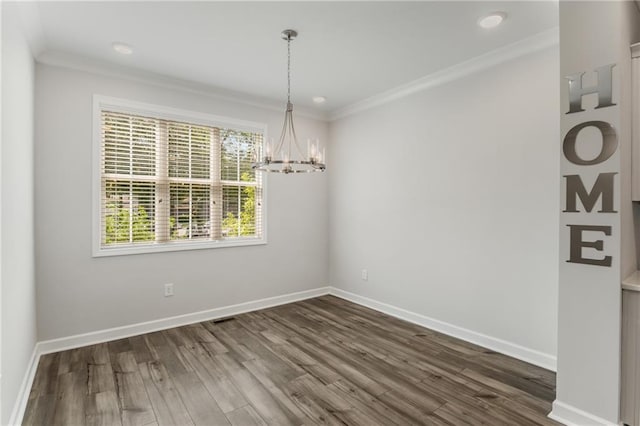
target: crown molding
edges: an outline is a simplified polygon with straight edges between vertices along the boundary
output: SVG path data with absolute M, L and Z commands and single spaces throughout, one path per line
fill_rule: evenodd
M 334 121 L 450 82 L 531 53 L 558 45 L 559 41 L 559 28 L 555 27 L 530 37 L 425 76 L 413 81 L 333 111 L 325 113 L 297 107 L 295 115 L 321 121 Z M 165 88 L 184 91 L 206 96 L 216 99 L 268 110 L 282 112 L 282 105 L 270 99 L 264 99 L 203 84 L 179 79 L 152 72 L 136 69 L 57 51 L 46 51 L 35 58 L 38 63 L 92 73 L 103 76 L 121 78 L 141 83 L 151 84 Z
M 269 99 L 261 98 L 204 84 L 180 79 L 148 71 L 123 66 L 72 54 L 55 51 L 46 51 L 36 57 L 36 62 L 46 65 L 64 68 L 109 77 L 120 78 L 139 83 L 150 84 L 164 88 L 189 92 L 223 101 L 236 103 L 257 108 L 280 112 L 284 112 L 284 106 L 279 102 Z M 327 114 L 305 108 L 296 107 L 296 116 L 308 118 L 326 122 L 328 118 Z
M 44 51 L 44 35 L 37 2 L 31 1 L 16 1 L 4 2 L 0 1 L 2 4 L 3 14 L 5 14 L 5 19 L 17 22 L 21 30 L 22 34 L 26 40 L 33 57 L 36 57 Z
M 329 121 L 333 121 L 373 108 L 411 95 L 467 76 L 531 53 L 555 46 L 559 44 L 559 28 L 555 27 L 530 37 L 460 63 L 428 75 L 413 81 L 336 110 L 330 113 Z

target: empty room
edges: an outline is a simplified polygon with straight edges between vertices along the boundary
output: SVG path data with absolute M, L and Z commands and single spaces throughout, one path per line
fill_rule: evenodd
M 640 3 L 633 1 L 2 1 L 0 73 L 0 425 L 271 425 L 640 425 Z

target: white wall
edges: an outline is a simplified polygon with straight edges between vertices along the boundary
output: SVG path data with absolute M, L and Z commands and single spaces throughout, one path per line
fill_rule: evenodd
M 1 225 L 1 282 L 2 288 L 1 325 L 1 362 L 2 385 L 0 391 L 2 396 L 0 424 L 7 424 L 13 409 L 36 342 L 36 309 L 34 267 L 34 252 L 33 153 L 34 63 L 29 47 L 22 34 L 19 16 L 14 5 L 2 3 L 2 123 L 1 166 L 0 190 L 2 210 Z
M 563 137 L 575 125 L 592 120 L 609 122 L 616 130 L 618 138 L 618 151 L 603 163 L 591 166 L 576 166 L 565 159 L 558 144 L 558 151 L 561 156 L 561 175 L 579 174 L 589 189 L 600 172 L 617 172 L 614 191 L 614 206 L 617 213 L 602 213 L 592 212 L 560 213 L 560 271 L 559 290 L 557 398 L 554 403 L 553 416 L 561 420 L 578 424 L 617 424 L 619 416 L 620 386 L 620 349 L 621 279 L 636 269 L 635 242 L 637 236 L 634 231 L 631 201 L 631 109 L 630 44 L 638 39 L 640 27 L 640 14 L 635 3 L 629 2 L 560 2 L 560 72 L 557 77 L 561 84 L 561 125 Z M 595 85 L 593 68 L 616 63 L 613 74 L 613 100 L 617 105 L 596 110 L 597 98 L 594 94 L 583 99 L 584 112 L 565 114 L 569 109 L 566 76 L 580 72 L 586 72 L 584 86 Z M 604 240 L 603 252 L 585 248 L 582 255 L 600 259 L 605 255 L 612 256 L 612 267 L 605 267 L 565 262 L 569 257 L 569 241 L 568 224 L 612 226 L 611 237 L 606 237 L 601 233 L 585 233 L 585 240 Z M 579 139 L 579 147 L 591 156 L 602 147 L 602 137 L 596 133 L 584 133 Z
M 268 175 L 268 245 L 96 258 L 91 258 L 92 95 L 98 94 L 252 121 L 267 123 L 270 132 L 276 137 L 280 130 L 284 112 L 257 108 L 190 92 L 46 65 L 38 64 L 36 70 L 36 263 L 39 340 L 45 340 L 189 313 L 328 285 L 327 175 L 323 174 L 284 176 Z M 316 137 L 327 141 L 328 124 L 298 116 L 296 122 L 298 137 Z M 163 298 L 163 283 L 175 283 L 175 297 Z
M 556 355 L 558 163 L 557 142 L 559 137 L 558 54 L 557 46 L 525 56 L 469 76 L 345 118 L 332 123 L 330 154 L 330 283 L 342 289 L 545 354 L 552 358 Z M 369 270 L 369 281 L 360 280 L 363 267 Z

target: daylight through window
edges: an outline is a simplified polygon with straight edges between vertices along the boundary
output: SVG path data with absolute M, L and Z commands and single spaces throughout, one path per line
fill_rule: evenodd
M 250 168 L 256 148 L 262 143 L 263 134 L 230 128 L 201 125 L 101 109 L 101 194 L 100 221 L 101 231 L 100 248 L 107 250 L 111 248 L 227 242 L 260 239 L 262 235 L 262 177 Z

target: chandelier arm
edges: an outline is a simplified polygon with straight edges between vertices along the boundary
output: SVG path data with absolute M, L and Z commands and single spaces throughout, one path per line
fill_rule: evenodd
M 308 160 L 303 153 L 298 143 L 294 125 L 293 120 L 291 120 L 291 132 L 293 136 L 293 141 L 300 157 L 303 161 Z
M 286 150 L 286 154 L 289 155 L 290 153 L 291 138 L 290 127 L 290 123 L 292 119 L 291 115 L 288 111 L 285 115 L 284 130 L 281 136 L 282 140 L 282 150 L 281 154 L 284 155 Z
M 286 134 L 287 120 L 287 113 L 285 113 L 285 119 L 283 122 L 283 124 L 280 136 L 278 143 L 274 148 L 274 150 L 272 154 L 275 159 L 278 153 L 280 153 L 283 147 Z
M 290 161 L 294 160 L 293 159 L 291 149 L 292 144 L 292 140 L 295 144 L 295 134 L 293 131 L 293 120 L 292 113 L 291 111 L 288 115 L 288 121 L 287 125 L 288 127 L 287 131 L 289 138 L 288 144 L 287 147 L 287 159 Z

